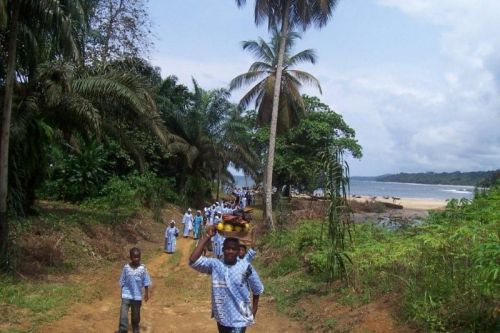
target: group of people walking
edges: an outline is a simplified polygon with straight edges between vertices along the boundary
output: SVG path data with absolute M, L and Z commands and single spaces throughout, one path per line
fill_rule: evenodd
M 181 223 L 183 226 L 182 234 L 184 238 L 188 238 L 192 235 L 193 239 L 198 242 L 206 233 L 207 228 L 213 225 L 217 225 L 222 219 L 222 214 L 233 214 L 235 211 L 243 209 L 247 206 L 245 198 L 249 192 L 245 190 L 237 189 L 235 193 L 236 200 L 230 202 L 218 201 L 211 205 L 199 210 L 194 214 L 191 208 L 187 209 L 182 218 Z M 174 253 L 176 248 L 176 240 L 180 233 L 179 229 L 176 226 L 176 221 L 172 219 L 165 231 L 165 252 L 170 253 Z M 213 252 L 214 257 L 219 258 L 222 256 L 222 244 L 225 238 L 216 230 L 212 242 L 207 245 L 204 254 L 208 250 Z
M 200 211 L 193 217 L 189 208 L 183 216 L 184 231 L 188 230 L 186 238 L 190 236 L 189 223 L 193 223 L 193 238 L 197 240 L 197 245 L 189 259 L 190 266 L 199 272 L 211 275 L 212 285 L 212 316 L 217 322 L 217 328 L 220 333 L 244 333 L 247 327 L 254 323 L 259 303 L 259 296 L 264 292 L 264 287 L 255 268 L 251 264 L 256 254 L 253 248 L 248 249 L 238 238 L 229 237 L 225 238 L 217 229 L 213 222 L 207 225 L 212 213 L 202 216 Z M 141 263 L 141 253 L 139 248 L 131 248 L 130 253 L 130 262 L 124 266 L 120 279 L 122 303 L 120 310 L 119 333 L 128 332 L 128 313 L 130 308 L 133 333 L 139 333 L 140 311 L 142 301 L 148 302 L 149 296 L 149 289 L 152 284 L 151 279 L 145 265 Z M 171 220 L 165 232 L 165 252 L 174 253 L 176 249 L 176 240 L 179 235 L 179 230 L 175 225 L 175 221 Z M 213 258 L 207 257 L 206 253 L 212 243 Z M 201 223 L 195 222 L 201 219 Z M 144 288 L 144 297 L 142 292 Z
M 182 217 L 183 231 L 183 237 L 188 238 L 192 235 L 193 239 L 197 241 L 196 247 L 189 259 L 190 266 L 199 272 L 211 275 L 212 307 L 212 317 L 216 320 L 219 333 L 244 333 L 247 327 L 254 323 L 259 303 L 259 297 L 265 290 L 257 272 L 251 263 L 257 252 L 252 248 L 248 249 L 238 238 L 226 237 L 219 232 L 215 226 L 222 220 L 222 214 L 231 214 L 236 210 L 245 208 L 247 200 L 241 200 L 247 195 L 242 192 L 240 197 L 232 202 L 219 201 L 210 206 L 198 211 L 193 215 L 190 207 Z M 119 280 L 122 300 L 118 333 L 128 332 L 128 313 L 130 308 L 133 333 L 139 333 L 140 311 L 142 300 L 147 302 L 149 298 L 149 288 L 152 284 L 151 279 L 145 265 L 141 264 L 141 253 L 139 248 L 131 248 L 130 253 L 130 262 L 125 265 Z M 171 220 L 165 231 L 165 252 L 173 254 L 176 250 L 176 242 L 180 232 L 176 225 L 175 220 Z M 206 257 L 207 251 L 212 251 L 212 257 Z M 144 288 L 144 297 L 142 292 Z

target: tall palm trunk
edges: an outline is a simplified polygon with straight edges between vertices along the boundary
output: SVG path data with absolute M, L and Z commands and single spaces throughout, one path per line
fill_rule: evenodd
M 7 263 L 8 240 L 9 230 L 7 215 L 8 174 L 8 162 L 9 152 L 10 130 L 12 107 L 13 93 L 15 82 L 16 58 L 18 23 L 20 8 L 20 1 L 13 1 L 13 10 L 9 32 L 9 40 L 7 58 L 6 79 L 2 117 L 0 139 L 0 229 L 0 263 L 2 266 Z
M 281 81 L 286 40 L 287 38 L 289 26 L 289 2 L 287 1 L 284 9 L 281 29 L 279 47 L 278 58 L 274 90 L 272 113 L 269 141 L 269 146 L 266 170 L 265 193 L 265 218 L 268 225 L 274 230 L 275 228 L 272 212 L 272 183 L 275 149 L 279 101 L 281 86 Z

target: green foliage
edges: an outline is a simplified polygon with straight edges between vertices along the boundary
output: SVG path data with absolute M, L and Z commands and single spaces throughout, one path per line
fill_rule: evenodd
M 486 194 L 471 201 L 452 201 L 445 211 L 432 213 L 424 225 L 393 231 L 386 230 L 367 222 L 357 225 L 354 235 L 356 248 L 349 247 L 347 253 L 355 263 L 349 271 L 355 282 L 356 292 L 346 288 L 339 301 L 350 304 L 368 301 L 384 293 L 393 292 L 402 295 L 402 314 L 404 319 L 425 332 L 497 332 L 499 323 L 495 313 L 498 305 L 500 292 L 500 190 L 497 186 Z M 295 228 L 268 235 L 264 240 L 264 252 L 273 257 L 263 268 L 263 274 L 273 285 L 269 290 L 277 298 L 279 306 L 294 306 L 297 294 L 286 290 L 290 283 L 301 281 L 310 288 L 299 288 L 297 293 L 301 295 L 320 292 L 321 284 L 329 280 L 328 261 L 329 251 L 324 233 L 322 233 L 320 221 L 302 221 Z
M 326 266 L 330 283 L 339 278 L 348 283 L 348 269 L 347 265 L 353 262 L 346 251 L 352 244 L 351 230 L 352 226 L 351 212 L 347 198 L 349 193 L 349 168 L 343 157 L 342 149 L 335 147 L 327 147 L 327 151 L 323 156 L 325 180 L 325 187 L 330 203 L 328 211 L 327 223 L 326 252 L 327 257 Z
M 243 49 L 253 53 L 257 61 L 250 66 L 248 72 L 237 76 L 230 83 L 230 90 L 238 89 L 247 85 L 252 85 L 257 82 L 242 98 L 239 104 L 241 108 L 247 108 L 254 100 L 257 111 L 256 119 L 258 126 L 268 126 L 271 122 L 271 113 L 273 104 L 274 84 L 277 73 L 278 54 L 280 38 L 280 32 L 273 29 L 270 43 L 265 42 L 261 37 L 256 41 L 242 41 Z M 282 80 L 279 101 L 277 125 L 277 133 L 282 133 L 297 124 L 306 111 L 303 99 L 299 91 L 302 85 L 311 85 L 315 87 L 321 92 L 319 81 L 312 75 L 304 71 L 292 69 L 297 64 L 307 62 L 314 64 L 316 60 L 316 55 L 313 49 L 306 49 L 292 56 L 291 51 L 297 39 L 301 38 L 300 34 L 290 31 L 286 36 L 284 61 L 282 71 Z
M 121 220 L 121 217 L 129 215 L 133 212 L 138 209 L 140 205 L 140 201 L 137 199 L 136 190 L 130 182 L 115 176 L 110 179 L 100 192 L 100 196 L 88 200 L 84 205 L 90 208 L 95 208 L 109 210 L 112 215 L 112 223 L 115 224 Z
M 341 115 L 337 114 L 317 98 L 303 95 L 305 106 L 308 112 L 298 125 L 277 139 L 273 182 L 279 186 L 290 184 L 302 190 L 312 191 L 317 188 L 323 186 L 322 177 L 318 177 L 324 166 L 319 154 L 327 147 L 334 147 L 359 159 L 362 155 L 361 148 L 355 137 L 355 131 L 345 123 Z
M 137 195 L 142 205 L 151 209 L 153 213 L 153 217 L 157 222 L 161 222 L 161 208 L 165 202 L 179 203 L 181 198 L 174 192 L 175 180 L 171 178 L 162 178 L 151 172 L 146 172 L 142 175 L 134 174 L 128 178 L 136 192 Z
M 290 256 L 291 257 L 285 257 L 274 265 L 272 267 L 269 271 L 268 273 L 270 277 L 274 277 L 274 278 L 294 272 L 300 267 L 300 262 L 298 258 Z
M 1 314 L 10 314 L 7 322 L 14 323 L 18 323 L 24 317 L 30 316 L 30 322 L 35 325 L 39 323 L 57 319 L 66 313 L 70 305 L 82 300 L 85 295 L 84 289 L 77 285 L 73 285 L 45 282 L 25 282 L 14 281 L 11 277 L 0 276 L 0 307 L 11 310 Z
M 110 211 L 113 215 L 112 222 L 117 223 L 122 220 L 122 217 L 129 215 L 138 209 L 142 206 L 150 208 L 156 221 L 161 222 L 161 208 L 165 202 L 178 202 L 178 197 L 173 190 L 174 185 L 172 179 L 159 178 L 153 172 L 147 172 L 143 174 L 135 173 L 127 177 L 122 178 L 117 176 L 112 177 L 99 193 L 99 196 L 90 199 L 86 201 L 85 206 L 90 208 L 103 209 Z
M 78 202 L 92 196 L 96 196 L 107 181 L 109 176 L 106 170 L 107 160 L 107 154 L 103 146 L 94 141 L 84 145 L 79 151 L 72 150 L 68 151 L 60 149 L 56 146 L 52 146 L 50 152 L 51 165 L 49 171 L 49 176 L 47 180 L 40 191 L 40 196 L 56 199 L 67 200 L 73 202 Z
M 500 170 L 494 170 L 496 171 L 473 172 L 459 172 L 459 171 L 448 173 L 445 172 L 441 173 L 428 172 L 424 173 L 401 173 L 393 175 L 388 175 L 380 176 L 376 178 L 379 181 L 411 183 L 432 184 L 466 185 L 475 186 L 483 186 L 488 187 L 494 185 L 500 176 Z

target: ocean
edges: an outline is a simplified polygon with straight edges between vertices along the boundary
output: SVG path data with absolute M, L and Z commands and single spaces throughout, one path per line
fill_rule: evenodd
M 474 192 L 474 186 L 436 185 L 387 182 L 381 182 L 366 180 L 351 179 L 350 186 L 350 191 L 351 195 L 384 196 L 388 196 L 423 199 L 436 199 L 441 200 L 457 198 L 458 199 L 465 198 L 469 199 L 473 198 Z M 243 176 L 236 175 L 235 178 L 237 187 L 241 187 L 245 186 L 245 181 Z M 254 182 L 249 176 L 247 182 L 248 186 L 253 186 Z
M 458 199 L 465 198 L 469 199 L 473 198 L 474 192 L 474 186 L 436 185 L 418 184 L 406 183 L 382 182 L 363 180 L 351 180 L 350 185 L 350 189 L 351 195 L 385 196 L 425 199 L 437 199 L 441 200 L 454 198 Z

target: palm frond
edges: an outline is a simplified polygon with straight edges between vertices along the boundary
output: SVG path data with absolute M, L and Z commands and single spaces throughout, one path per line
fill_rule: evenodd
M 271 63 L 276 57 L 275 49 L 274 51 L 261 37 L 256 41 L 253 40 L 241 42 L 243 50 L 249 51 L 254 55 L 256 59 L 269 63 Z
M 239 103 L 239 107 L 246 108 L 253 101 L 263 88 L 266 84 L 266 83 L 269 79 L 269 77 L 266 77 L 258 83 L 245 94 L 241 99 Z
M 306 72 L 297 70 L 288 70 L 288 73 L 295 78 L 301 82 L 307 84 L 314 86 L 318 89 L 321 94 L 322 94 L 322 90 L 318 79 L 317 79 L 312 75 Z
M 312 49 L 306 49 L 296 54 L 289 58 L 286 62 L 285 67 L 292 67 L 300 63 L 307 62 L 312 63 L 310 64 L 315 64 L 317 60 L 317 56 L 314 50 Z
M 230 84 L 229 85 L 229 90 L 232 91 L 241 88 L 242 86 L 249 85 L 261 78 L 268 75 L 268 73 L 263 71 L 249 71 L 249 72 L 239 75 L 231 80 Z
M 256 62 L 254 62 L 250 67 L 248 71 L 251 72 L 264 71 L 268 73 L 269 73 L 275 70 L 270 64 L 264 62 L 258 61 Z
M 115 126 L 115 124 L 111 122 L 104 122 L 103 127 L 108 135 L 114 138 L 120 145 L 122 147 L 127 151 L 136 163 L 140 172 L 143 172 L 145 168 L 145 157 L 143 153 L 138 146 L 135 145 L 127 136 L 125 132 L 121 129 Z
M 91 101 L 76 94 L 72 94 L 65 99 L 67 107 L 66 110 L 73 112 L 78 120 L 77 121 L 81 124 L 83 128 L 86 128 L 90 130 L 94 130 L 97 136 L 101 135 L 100 134 L 101 122 L 101 118 L 99 110 L 95 108 Z

